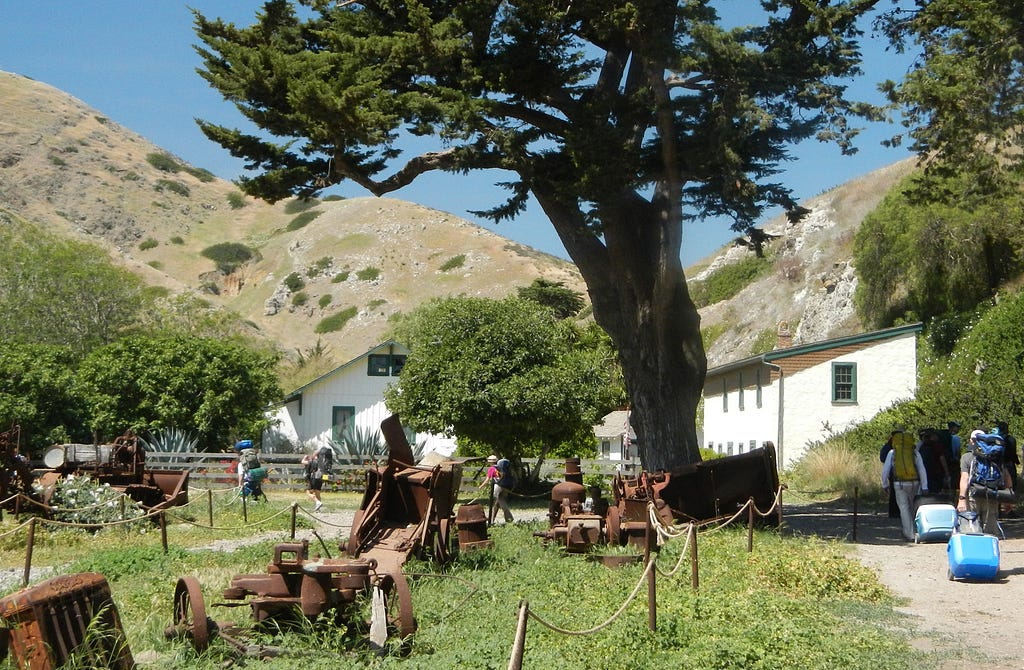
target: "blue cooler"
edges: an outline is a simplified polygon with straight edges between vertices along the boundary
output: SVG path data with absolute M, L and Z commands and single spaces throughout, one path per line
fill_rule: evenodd
M 914 538 L 915 542 L 926 542 L 947 541 L 953 533 L 957 518 L 956 508 L 949 504 L 926 504 L 918 507 L 915 517 L 915 529 Z
M 948 575 L 949 580 L 959 579 L 992 580 L 997 576 L 999 569 L 999 542 L 996 536 L 984 534 L 975 534 L 955 533 L 950 537 L 947 548 L 949 566 Z

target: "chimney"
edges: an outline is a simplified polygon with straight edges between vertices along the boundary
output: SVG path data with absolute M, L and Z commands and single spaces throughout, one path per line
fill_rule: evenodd
M 777 340 L 775 349 L 783 349 L 791 347 L 793 344 L 793 338 L 790 329 L 789 323 L 786 321 L 780 321 L 777 328 Z

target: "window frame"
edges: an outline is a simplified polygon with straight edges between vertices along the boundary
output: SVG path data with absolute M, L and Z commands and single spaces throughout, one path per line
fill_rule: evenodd
M 855 404 L 857 400 L 857 364 L 853 362 L 846 362 L 834 361 L 831 365 L 831 399 L 834 404 Z

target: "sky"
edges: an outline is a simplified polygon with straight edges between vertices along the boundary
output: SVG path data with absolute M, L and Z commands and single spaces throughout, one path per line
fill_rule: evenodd
M 251 24 L 262 2 L 251 0 L 0 0 L 0 71 L 16 73 L 50 85 L 77 98 L 113 120 L 196 167 L 205 168 L 223 179 L 234 180 L 243 173 L 242 162 L 208 139 L 198 129 L 195 118 L 239 128 L 243 117 L 195 72 L 201 61 L 193 47 L 197 42 L 190 7 L 210 18 L 218 17 L 244 25 Z M 535 203 L 515 221 L 492 224 L 470 214 L 467 210 L 483 210 L 503 201 L 506 192 L 493 185 L 503 177 L 499 172 L 470 175 L 430 174 L 390 196 L 452 213 L 484 226 L 505 237 L 568 260 L 568 256 L 552 227 Z M 911 155 L 904 149 L 883 148 L 879 143 L 900 130 L 893 124 L 874 124 L 866 128 L 856 142 L 858 154 L 844 158 L 837 147 L 810 141 L 798 145 L 777 179 L 791 188 L 799 202 Z M 910 60 L 886 51 L 884 42 L 874 41 L 865 48 L 865 78 L 849 87 L 855 98 L 882 103 L 874 85 L 885 78 L 900 79 Z M 685 224 L 682 258 L 685 267 L 701 259 L 735 236 L 725 221 L 704 221 Z M 351 198 L 370 194 L 351 184 L 331 190 Z M 722 6 L 751 7 L 754 0 L 724 0 Z

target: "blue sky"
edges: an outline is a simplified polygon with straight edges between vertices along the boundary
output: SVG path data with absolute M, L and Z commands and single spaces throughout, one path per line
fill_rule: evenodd
M 201 62 L 191 46 L 196 43 L 189 6 L 209 17 L 217 17 L 249 25 L 262 2 L 237 0 L 95 0 L 0 0 L 0 69 L 44 82 L 76 97 L 112 119 L 195 166 L 207 169 L 228 181 L 242 174 L 242 164 L 201 134 L 194 121 L 196 117 L 230 126 L 238 126 L 242 117 L 194 72 Z M 389 195 L 453 213 L 485 226 L 509 238 L 564 258 L 568 258 L 552 227 L 535 205 L 517 220 L 496 225 L 478 220 L 466 211 L 484 209 L 498 202 L 504 192 L 492 186 L 502 176 L 482 173 L 475 176 L 437 174 Z M 895 127 L 879 124 L 866 129 L 857 142 L 859 154 L 843 158 L 835 146 L 809 142 L 799 145 L 779 179 L 792 188 L 799 201 L 910 155 L 904 150 L 881 148 L 880 141 L 896 132 Z M 886 77 L 899 79 L 909 60 L 886 52 L 880 41 L 865 49 L 865 79 L 850 87 L 858 98 L 881 102 L 873 85 Z M 733 237 L 726 223 L 712 221 L 686 224 L 682 261 L 689 266 Z M 368 195 L 356 186 L 348 186 L 339 191 L 346 196 Z M 746 8 L 753 0 L 730 0 Z

